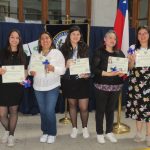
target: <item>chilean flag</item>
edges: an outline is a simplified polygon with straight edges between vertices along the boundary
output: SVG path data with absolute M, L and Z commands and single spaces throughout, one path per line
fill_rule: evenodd
M 116 17 L 114 25 L 114 29 L 118 37 L 118 48 L 122 50 L 127 57 L 127 52 L 129 48 L 129 29 L 128 14 L 128 0 L 119 0 L 119 5 L 117 11 Z

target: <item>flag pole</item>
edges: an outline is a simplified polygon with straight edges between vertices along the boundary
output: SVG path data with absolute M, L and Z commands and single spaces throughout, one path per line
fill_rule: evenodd
M 68 108 L 67 98 L 65 98 L 65 110 L 64 114 L 65 112 L 65 117 L 60 119 L 59 122 L 65 124 L 66 125 L 71 123 L 71 119 L 67 117 L 67 109 L 68 111 L 67 106 Z M 70 23 L 70 19 L 69 15 L 66 15 L 66 18 L 65 23 L 68 24 Z
M 59 122 L 65 124 L 66 125 L 70 123 L 71 123 L 70 117 L 69 119 L 67 116 L 67 97 L 65 100 L 65 110 L 64 114 L 65 112 L 65 117 L 59 120 Z
M 67 99 L 66 97 L 65 100 L 65 109 L 64 114 L 65 114 L 64 118 L 62 118 L 58 121 L 61 123 L 66 125 L 71 123 L 71 119 L 67 117 L 68 106 Z M 61 93 L 62 95 L 62 90 Z
M 119 134 L 126 133 L 130 131 L 130 127 L 123 123 L 121 123 L 120 119 L 121 121 L 121 110 L 122 104 L 122 100 L 121 96 L 122 98 L 122 94 L 121 92 L 119 96 L 118 107 L 117 122 L 113 124 L 113 131 L 115 134 Z
M 118 39 L 118 48 L 122 50 L 124 52 L 126 52 L 129 46 L 129 33 L 128 35 L 129 30 L 128 15 L 128 0 L 119 0 L 117 12 L 115 21 L 114 25 L 114 29 L 117 35 Z M 124 124 L 120 122 L 121 118 L 121 114 L 122 100 L 122 90 L 119 96 L 118 107 L 117 121 L 118 122 L 114 123 L 113 128 L 113 132 L 117 134 L 120 134 L 125 133 L 130 131 L 130 127 L 125 124 Z

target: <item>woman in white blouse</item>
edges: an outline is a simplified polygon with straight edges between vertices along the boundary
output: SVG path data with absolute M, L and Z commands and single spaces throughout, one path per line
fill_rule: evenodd
M 40 138 L 40 142 L 44 143 L 45 142 L 50 143 L 54 143 L 55 141 L 56 136 L 57 132 L 56 125 L 56 121 L 55 108 L 59 93 L 60 81 L 60 76 L 64 74 L 65 70 L 65 62 L 64 58 L 62 54 L 59 50 L 55 49 L 53 44 L 52 37 L 48 32 L 44 32 L 40 35 L 39 42 L 39 46 L 38 53 L 32 54 L 30 61 L 29 68 L 28 70 L 29 74 L 33 76 L 33 86 L 35 93 L 36 98 L 39 106 L 41 118 L 41 129 L 43 133 L 41 137 Z M 40 65 L 42 69 L 42 64 L 43 66 L 43 70 L 40 70 Z M 34 67 L 37 62 L 38 66 Z

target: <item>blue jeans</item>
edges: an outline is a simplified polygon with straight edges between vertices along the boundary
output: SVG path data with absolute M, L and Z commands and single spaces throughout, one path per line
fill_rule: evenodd
M 59 87 L 56 87 L 56 88 L 49 91 L 36 91 L 35 89 L 35 94 L 38 104 L 40 112 L 41 120 L 41 129 L 43 132 L 43 134 L 47 134 L 50 135 L 55 136 L 57 132 L 56 125 L 56 119 L 55 108 L 57 101 L 59 93 Z

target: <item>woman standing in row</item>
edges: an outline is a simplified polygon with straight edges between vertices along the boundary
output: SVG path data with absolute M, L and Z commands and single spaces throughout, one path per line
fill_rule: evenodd
M 1 140 L 2 143 L 7 143 L 9 147 L 10 146 L 14 146 L 15 142 L 14 134 L 17 123 L 18 117 L 18 107 L 23 96 L 23 86 L 19 83 L 2 83 L 2 75 L 8 71 L 4 69 L 1 67 L 5 65 L 7 66 L 20 65 L 24 65 L 26 70 L 27 68 L 27 58 L 24 52 L 23 51 L 21 35 L 19 31 L 15 29 L 9 33 L 7 45 L 5 50 L 4 51 L 2 50 L 0 54 L 0 99 L 0 120 L 2 124 L 5 129 L 5 132 Z
M 45 143 L 45 142 L 50 143 L 54 143 L 56 138 L 57 131 L 56 124 L 56 118 L 55 109 L 59 93 L 60 81 L 60 76 L 64 74 L 65 72 L 65 61 L 63 56 L 61 52 L 58 50 L 54 48 L 53 39 L 51 35 L 47 32 L 43 32 L 40 36 L 39 41 L 39 48 L 37 53 L 36 54 L 32 54 L 30 61 L 28 72 L 34 77 L 33 80 L 33 86 L 35 93 L 36 98 L 39 106 L 41 118 L 41 129 L 43 134 L 40 138 L 40 142 Z M 32 63 L 36 62 L 38 58 L 39 59 L 41 60 L 41 65 L 45 66 L 45 71 L 37 71 L 32 68 Z
M 64 95 L 64 97 L 68 99 L 69 105 L 69 111 L 71 119 L 72 125 L 72 130 L 71 135 L 70 133 L 71 138 L 76 138 L 78 133 L 77 122 L 77 115 L 78 107 L 79 105 L 81 119 L 82 121 L 82 126 L 83 136 L 84 138 L 88 138 L 89 137 L 89 133 L 87 127 L 88 118 L 89 112 L 88 114 L 89 90 L 89 76 L 88 74 L 74 75 L 70 75 L 70 73 L 69 69 L 76 59 L 83 58 L 87 58 L 88 56 L 88 48 L 87 44 L 83 41 L 83 37 L 80 29 L 78 26 L 74 26 L 70 28 L 70 29 L 66 39 L 65 42 L 61 48 L 61 50 L 65 58 L 66 64 L 66 72 L 64 76 L 62 78 L 62 91 Z
M 106 118 L 106 135 L 105 137 L 112 142 L 116 144 L 117 140 L 112 132 L 113 128 L 114 114 L 116 103 L 119 97 L 119 94 L 123 84 L 123 80 L 122 80 L 121 76 L 125 75 L 124 74 L 118 71 L 107 72 L 107 70 L 108 60 L 109 56 L 116 57 L 124 57 L 124 54 L 120 51 L 118 51 L 116 47 L 117 45 L 117 38 L 116 34 L 112 29 L 105 34 L 104 39 L 104 43 L 102 47 L 97 49 L 93 57 L 92 66 L 92 71 L 94 75 L 94 86 L 95 90 L 96 106 L 96 116 L 95 114 L 96 119 L 96 123 L 97 141 L 102 144 L 105 143 L 104 133 L 103 128 L 103 126 L 104 114 Z
M 126 110 L 126 117 L 129 118 L 129 117 L 136 120 L 136 134 L 134 140 L 134 141 L 139 142 L 143 141 L 144 139 L 141 134 L 144 121 L 146 124 L 146 138 L 147 146 L 150 146 L 150 67 L 135 67 L 136 61 L 136 55 L 138 52 L 139 51 L 150 51 L 150 33 L 148 29 L 148 27 L 144 26 L 137 28 L 137 35 L 136 44 L 130 47 L 135 51 L 135 52 L 128 55 L 129 61 L 129 66 L 130 72 L 129 79 L 128 96 Z

